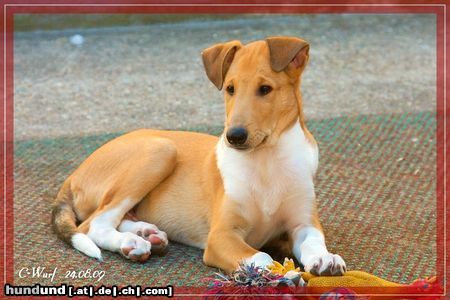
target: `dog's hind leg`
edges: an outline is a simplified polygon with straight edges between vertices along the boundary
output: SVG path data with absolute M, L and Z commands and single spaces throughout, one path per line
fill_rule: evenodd
M 117 177 L 105 191 L 103 198 L 98 207 L 78 228 L 79 232 L 84 232 L 98 247 L 108 250 L 121 253 L 125 257 L 135 261 L 145 261 L 150 255 L 152 244 L 152 239 L 146 239 L 135 232 L 120 229 L 126 229 L 130 224 L 126 222 L 120 226 L 125 214 L 129 211 L 146 195 L 172 173 L 176 163 L 176 148 L 169 140 L 161 139 L 153 139 L 152 143 L 137 145 L 140 150 L 132 151 L 136 147 L 127 152 L 128 157 L 119 164 L 113 172 L 117 172 Z M 156 248 L 160 247 L 161 242 L 155 244 Z
M 139 201 L 134 198 L 129 197 L 121 200 L 115 201 L 95 212 L 93 216 L 89 221 L 89 228 L 87 232 L 88 237 L 93 240 L 96 245 L 103 249 L 120 253 L 127 258 L 137 261 L 145 261 L 150 255 L 151 247 L 151 243 L 132 233 L 127 232 L 122 233 L 116 230 L 117 226 L 119 226 L 121 220 L 126 212 L 132 208 Z M 83 228 L 87 222 L 85 221 L 79 227 Z

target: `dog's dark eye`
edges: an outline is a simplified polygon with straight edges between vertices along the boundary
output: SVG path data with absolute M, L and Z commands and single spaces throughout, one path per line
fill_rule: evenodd
M 272 91 L 272 87 L 271 87 L 267 85 L 262 85 L 261 87 L 260 85 L 259 91 L 260 95 L 264 95 L 263 96 L 268 94 Z
M 232 85 L 228 85 L 230 86 L 227 86 L 226 90 L 229 95 L 233 95 L 235 91 L 234 90 L 234 86 Z

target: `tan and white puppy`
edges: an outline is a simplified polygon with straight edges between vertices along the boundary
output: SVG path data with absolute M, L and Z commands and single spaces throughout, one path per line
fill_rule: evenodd
M 101 259 L 101 248 L 120 253 L 127 258 L 138 261 L 146 261 L 152 252 L 161 251 L 167 244 L 167 236 L 172 240 L 204 249 L 204 262 L 229 272 L 234 271 L 242 260 L 265 268 L 273 259 L 267 254 L 258 250 L 265 245 L 281 243 L 279 236 L 289 234 L 291 251 L 307 270 L 316 274 L 340 275 L 346 271 L 345 263 L 340 256 L 328 252 L 317 214 L 313 179 L 318 163 L 318 151 L 317 144 L 305 125 L 300 88 L 301 75 L 308 60 L 309 44 L 303 40 L 291 37 L 272 37 L 244 45 L 237 41 L 215 45 L 203 51 L 202 56 L 207 76 L 219 90 L 225 89 L 226 119 L 224 133 L 219 137 L 190 132 L 139 130 L 121 136 L 105 144 L 86 159 L 64 183 L 57 197 L 53 212 L 53 226 L 61 238 L 86 255 Z M 130 210 L 135 215 L 134 219 L 129 217 Z

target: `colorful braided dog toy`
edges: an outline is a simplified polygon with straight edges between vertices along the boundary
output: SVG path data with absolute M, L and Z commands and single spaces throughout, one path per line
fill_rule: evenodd
M 361 271 L 348 271 L 342 276 L 316 276 L 307 272 L 301 272 L 292 259 L 285 258 L 283 264 L 275 261 L 272 265 L 265 269 L 258 268 L 253 265 L 241 265 L 238 270 L 229 275 L 217 273 L 215 278 L 206 278 L 209 282 L 208 294 L 236 294 L 241 293 L 244 289 L 249 294 L 254 293 L 275 294 L 280 292 L 280 289 L 286 291 L 290 289 L 303 287 L 312 290 L 326 291 L 321 294 L 319 300 L 338 299 L 371 299 L 365 298 L 357 297 L 353 289 L 364 288 L 407 288 L 419 291 L 436 290 L 439 286 L 435 277 L 415 280 L 412 284 L 406 285 L 388 281 L 371 274 Z

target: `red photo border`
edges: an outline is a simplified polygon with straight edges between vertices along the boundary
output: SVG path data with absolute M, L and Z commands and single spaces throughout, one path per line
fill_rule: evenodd
M 298 14 L 317 13 L 396 13 L 434 14 L 436 18 L 436 54 L 437 60 L 436 89 L 437 119 L 436 138 L 437 164 L 436 168 L 437 182 L 436 188 L 437 204 L 437 251 L 436 274 L 442 289 L 438 291 L 422 292 L 409 288 L 384 289 L 380 288 L 359 289 L 358 294 L 377 296 L 387 299 L 398 297 L 437 299 L 449 297 L 450 283 L 448 279 L 450 260 L 449 250 L 450 246 L 449 225 L 447 221 L 450 214 L 448 167 L 446 154 L 449 146 L 447 124 L 449 110 L 447 103 L 446 87 L 448 83 L 447 72 L 449 68 L 446 58 L 450 19 L 447 13 L 447 1 L 426 0 L 396 1 L 389 0 L 371 1 L 339 0 L 322 3 L 315 1 L 284 0 L 280 1 L 249 0 L 243 1 L 233 0 L 229 1 L 223 0 L 216 1 L 200 0 L 185 1 L 181 0 L 166 3 L 162 0 L 137 1 L 113 0 L 103 4 L 98 0 L 70 0 L 28 0 L 0 0 L 3 11 L 0 18 L 2 41 L 0 46 L 2 66 L 0 81 L 3 100 L 1 104 L 0 116 L 2 127 L 0 133 L 2 144 L 0 148 L 0 191 L 2 199 L 0 206 L 0 240 L 4 242 L 0 247 L 0 262 L 1 278 L 0 297 L 3 298 L 4 283 L 12 284 L 14 279 L 14 264 L 13 257 L 14 225 L 13 206 L 14 184 L 13 172 L 14 138 L 13 130 L 14 122 L 14 107 L 13 102 L 14 90 L 13 73 L 14 49 L 13 45 L 14 23 L 14 14 L 26 13 L 31 14 L 54 14 L 84 13 L 89 14 L 146 13 L 152 14 L 167 13 L 241 14 L 252 13 Z M 176 296 L 199 295 L 206 290 L 181 287 L 175 287 Z M 320 296 L 315 290 L 311 296 Z

